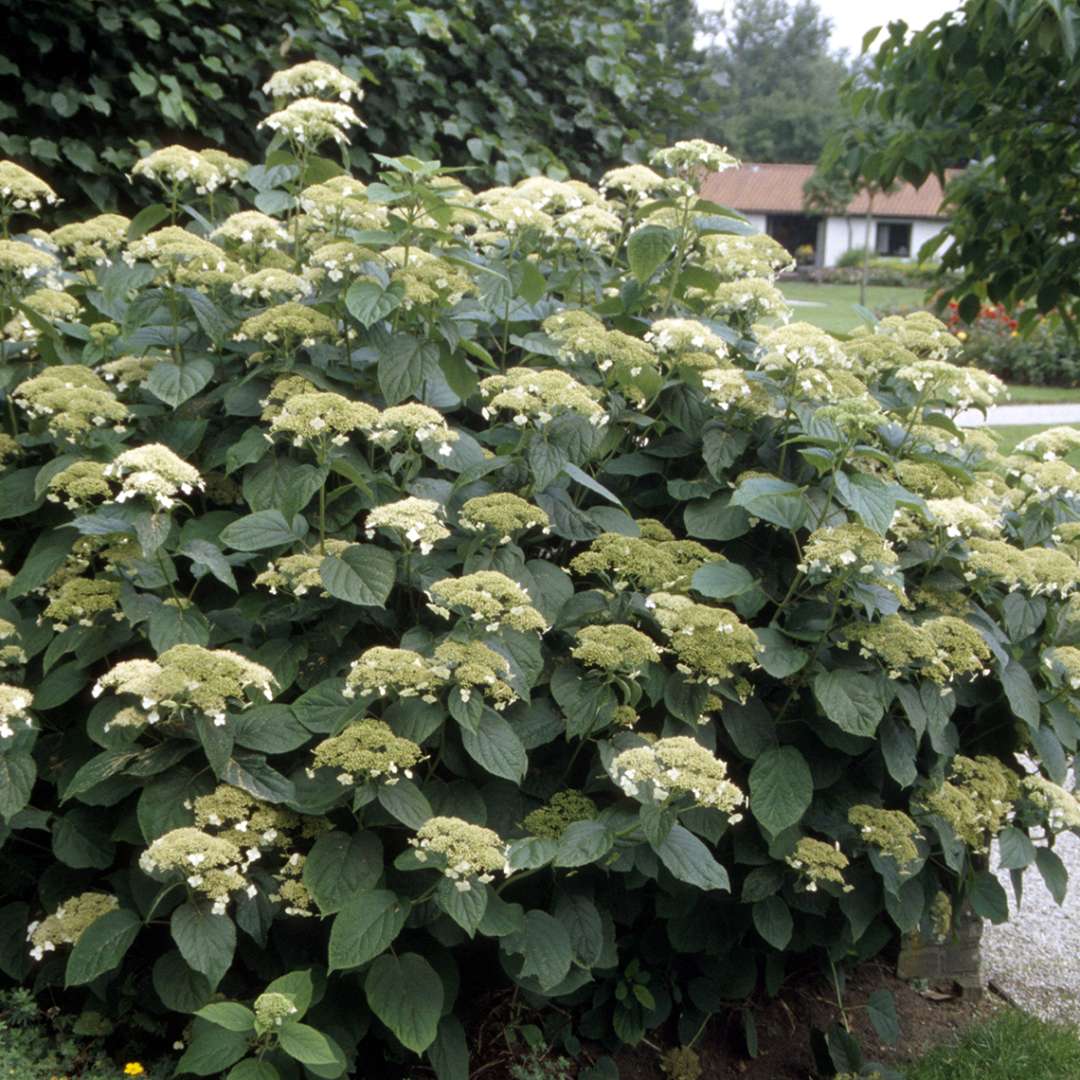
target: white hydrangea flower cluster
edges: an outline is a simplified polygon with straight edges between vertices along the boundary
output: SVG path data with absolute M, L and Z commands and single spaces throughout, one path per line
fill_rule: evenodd
M 36 214 L 43 205 L 50 206 L 56 205 L 61 201 L 53 190 L 47 183 L 14 162 L 5 160 L 0 162 L 0 212 L 7 216 L 15 212 Z
M 433 612 L 449 619 L 451 611 L 463 614 L 475 622 L 482 623 L 488 632 L 496 632 L 504 625 L 521 632 L 546 633 L 547 625 L 542 615 L 531 604 L 528 590 L 502 573 L 495 571 L 479 571 L 457 578 L 447 578 L 434 582 L 426 594 L 431 602 L 428 606 Z
M 556 415 L 566 412 L 577 412 L 598 428 L 607 425 L 609 414 L 599 403 L 599 391 L 592 387 L 587 387 L 566 373 L 556 369 L 541 370 L 519 367 L 510 370 L 502 375 L 490 376 L 480 381 L 479 390 L 485 403 L 481 411 L 483 417 L 488 420 L 495 411 L 510 411 L 515 425 L 523 428 L 531 422 L 546 426 Z
M 212 912 L 219 915 L 225 913 L 232 894 L 243 890 L 253 898 L 258 888 L 243 875 L 260 854 L 256 847 L 246 854 L 232 841 L 211 835 L 195 827 L 181 827 L 168 832 L 154 840 L 139 858 L 139 866 L 149 876 L 179 873 L 190 888 L 208 897 L 212 902 Z
M 226 181 L 226 176 L 199 153 L 179 145 L 171 145 L 157 150 L 139 160 L 132 168 L 131 176 L 145 178 L 157 183 L 167 191 L 178 189 L 189 183 L 193 186 L 197 194 L 204 195 L 212 193 Z
M 14 736 L 15 730 L 12 726 L 12 721 L 23 721 L 28 728 L 33 726 L 32 720 L 28 712 L 32 701 L 32 695 L 28 690 L 7 684 L 0 683 L 0 738 L 8 739 Z
M 122 661 L 98 679 L 93 688 L 93 697 L 99 697 L 105 689 L 138 697 L 149 724 L 156 724 L 164 713 L 169 716 L 191 710 L 209 717 L 216 726 L 224 726 L 228 707 L 245 708 L 249 705 L 245 695 L 248 689 L 258 690 L 268 701 L 273 697 L 274 676 L 268 669 L 230 650 L 213 650 L 191 644 L 177 644 L 163 652 L 156 661 L 141 659 Z
M 312 766 L 307 772 L 312 778 L 318 768 L 334 768 L 338 770 L 336 780 L 343 786 L 350 786 L 365 780 L 381 781 L 391 786 L 397 783 L 401 776 L 411 780 L 414 768 L 425 757 L 417 743 L 395 734 L 387 723 L 375 718 L 368 717 L 351 723 L 342 731 L 318 744 L 313 751 Z
M 727 149 L 702 139 L 694 139 L 676 142 L 673 146 L 653 151 L 650 157 L 650 164 L 660 166 L 689 179 L 699 179 L 701 171 L 716 172 L 737 167 L 739 162 Z
M 373 538 L 377 529 L 385 529 L 391 531 L 407 544 L 416 544 L 423 555 L 429 554 L 436 543 L 450 536 L 450 531 L 442 521 L 440 504 L 434 501 L 410 496 L 401 500 L 374 508 L 368 513 L 365 525 L 365 534 L 369 539 Z
M 347 698 L 352 699 L 358 691 L 362 694 L 376 694 L 381 697 L 392 691 L 402 698 L 416 696 L 429 703 L 437 701 L 436 692 L 449 676 L 449 669 L 432 663 L 430 659 L 413 650 L 380 646 L 375 646 L 367 650 L 351 664 L 343 694 Z
M 114 501 L 121 502 L 137 497 L 146 497 L 160 509 L 170 509 L 176 504 L 179 495 L 191 495 L 196 489 L 203 490 L 206 484 L 196 468 L 187 463 L 163 444 L 151 444 L 124 451 L 104 468 L 104 476 L 121 480 L 121 490 Z
M 347 104 L 322 101 L 314 98 L 306 97 L 295 100 L 284 109 L 271 114 L 257 125 L 283 134 L 301 149 L 313 148 L 324 142 L 331 140 L 342 146 L 348 145 L 350 141 L 346 133 L 347 129 L 354 126 L 365 126 L 352 108 Z
M 247 210 L 234 213 L 227 218 L 211 232 L 211 238 L 263 250 L 276 250 L 280 243 L 289 241 L 289 234 L 281 222 L 257 210 Z
M 433 449 L 441 457 L 448 457 L 453 451 L 453 445 L 459 438 L 458 433 L 449 427 L 441 413 L 431 407 L 417 403 L 406 403 L 387 408 L 380 413 L 374 424 L 370 439 L 374 443 L 385 448 L 392 448 L 402 441 L 414 440 L 426 449 Z
M 313 60 L 295 65 L 285 70 L 275 72 L 262 87 L 263 93 L 273 97 L 298 97 L 333 96 L 346 103 L 355 98 L 360 101 L 364 94 L 357 82 L 332 65 L 322 61 Z
M 409 841 L 419 861 L 425 862 L 433 856 L 441 857 L 443 875 L 453 883 L 458 891 L 466 892 L 471 890 L 474 881 L 481 884 L 490 883 L 498 871 L 507 872 L 508 845 L 492 830 L 466 822 L 459 818 L 447 816 L 437 816 L 429 819 Z
M 688 735 L 658 739 L 655 743 L 622 751 L 612 761 L 611 769 L 616 782 L 628 796 L 663 803 L 672 798 L 689 797 L 695 805 L 720 810 L 728 815 L 730 823 L 737 823 L 743 816 L 737 810 L 747 802 L 741 790 L 727 778 L 727 765 Z
M 1021 787 L 1024 794 L 1031 803 L 1045 815 L 1049 830 L 1055 833 L 1065 830 L 1080 830 L 1080 799 L 1074 791 L 1070 791 L 1038 775 L 1030 775 L 1021 780 Z
M 45 954 L 56 950 L 57 945 L 75 944 L 90 925 L 105 914 L 118 909 L 119 901 L 115 896 L 94 892 L 84 892 L 66 900 L 51 914 L 39 921 L 33 921 L 27 925 L 27 940 L 31 943 L 30 956 L 37 961 L 42 960 Z

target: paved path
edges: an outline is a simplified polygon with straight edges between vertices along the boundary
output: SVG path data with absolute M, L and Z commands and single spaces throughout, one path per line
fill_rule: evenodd
M 1080 1029 L 1080 838 L 1073 834 L 1060 834 L 1053 847 L 1068 869 L 1069 885 L 1063 905 L 1056 905 L 1035 866 L 1025 872 L 1021 905 L 1017 908 L 1008 871 L 999 868 L 995 871 L 1010 898 L 1010 922 L 997 926 L 985 925 L 982 953 L 984 977 L 998 986 L 1021 1007 L 1045 1019 L 1073 1023 Z
M 1009 404 L 991 407 L 986 418 L 980 411 L 972 409 L 960 413 L 957 419 L 958 424 L 963 427 L 976 427 L 985 424 L 996 426 L 1080 424 L 1080 403 L 1056 403 L 1054 404 Z

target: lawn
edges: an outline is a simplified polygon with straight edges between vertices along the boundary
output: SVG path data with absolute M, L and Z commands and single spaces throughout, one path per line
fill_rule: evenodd
M 859 285 L 833 284 L 818 284 L 807 282 L 783 282 L 780 288 L 788 300 L 800 302 L 792 308 L 794 319 L 809 322 L 835 334 L 848 334 L 864 322 L 855 309 L 859 302 Z M 911 308 L 924 307 L 926 293 L 925 289 L 900 286 L 869 286 L 866 291 L 867 307 L 873 310 L 903 306 Z
M 1063 1080 L 1074 1080 L 1080 1076 L 1080 1040 L 1074 1030 L 1046 1023 L 1010 1008 L 971 1028 L 953 1046 L 944 1046 L 932 1051 L 907 1070 L 907 1080 Z
M 1019 404 L 1038 404 L 1071 403 L 1080 402 L 1080 387 L 1029 386 L 1009 385 L 1009 391 L 1010 395 L 1009 402 Z

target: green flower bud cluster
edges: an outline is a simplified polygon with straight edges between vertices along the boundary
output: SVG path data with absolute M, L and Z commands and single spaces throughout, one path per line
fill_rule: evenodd
M 856 622 L 845 627 L 840 633 L 840 644 L 845 647 L 857 644 L 860 656 L 869 659 L 876 659 L 884 665 L 889 678 L 899 678 L 908 673 L 917 672 L 937 682 L 948 681 L 949 671 L 938 659 L 935 643 L 924 629 L 897 614 L 891 614 L 874 623 Z
M 610 254 L 613 250 L 614 242 L 622 230 L 622 221 L 616 213 L 600 204 L 588 204 L 569 211 L 559 216 L 554 223 L 555 232 L 566 239 L 604 254 Z
M 917 810 L 936 815 L 943 819 L 969 848 L 977 852 L 988 852 L 991 841 L 1014 815 L 1013 804 L 1021 791 L 1017 778 L 995 759 L 984 755 L 974 758 L 958 755 L 953 760 L 951 776 L 940 787 L 925 789 L 918 796 L 914 805 Z
M 623 751 L 614 758 L 611 767 L 616 782 L 628 796 L 662 803 L 672 798 L 688 797 L 698 806 L 717 809 L 729 815 L 730 823 L 738 822 L 742 816 L 737 809 L 747 801 L 740 789 L 727 778 L 727 766 L 692 738 L 685 735 L 659 739 L 652 744 Z
M 961 368 L 945 360 L 935 359 L 922 359 L 898 369 L 895 374 L 896 381 L 910 385 L 923 400 L 944 403 L 951 409 L 960 410 L 975 406 L 982 408 L 989 407 L 1006 395 L 1007 389 L 1000 379 L 990 373 L 973 368 Z M 918 352 L 908 341 L 903 342 L 913 351 Z
M 597 812 L 596 804 L 579 790 L 568 789 L 555 794 L 546 805 L 526 815 L 522 824 L 527 833 L 533 836 L 558 840 L 569 826 L 576 821 L 595 819 Z
M 1038 775 L 1031 775 L 1024 778 L 1021 782 L 1022 791 L 1027 800 L 1044 816 L 1047 828 L 1053 833 L 1065 830 L 1080 830 L 1080 799 L 1075 792 L 1066 789 Z
M 696 541 L 658 540 L 605 532 L 592 541 L 588 549 L 571 560 L 570 568 L 577 575 L 597 574 L 607 577 L 618 591 L 631 586 L 639 591 L 665 590 L 670 591 L 688 588 L 694 572 L 708 562 L 715 561 L 716 556 Z
M 668 192 L 671 187 L 671 182 L 647 166 L 638 164 L 612 168 L 602 176 L 599 185 L 600 194 L 605 196 L 612 192 L 629 202 L 642 202 L 651 196 Z
M 490 376 L 480 381 L 479 390 L 485 404 L 481 411 L 486 420 L 497 411 L 510 411 L 517 426 L 524 427 L 531 421 L 543 426 L 559 415 L 572 411 L 586 418 L 596 427 L 606 425 L 609 416 L 599 403 L 600 392 L 594 388 L 585 386 L 566 373 L 557 369 L 539 370 L 517 367 L 502 375 Z
M 702 385 L 714 405 L 724 412 L 734 408 L 738 411 L 744 411 L 754 416 L 762 416 L 770 414 L 773 409 L 773 405 L 767 392 L 761 384 L 748 378 L 742 370 L 735 368 L 711 368 L 702 372 Z
M 385 206 L 369 202 L 366 196 L 366 185 L 348 176 L 343 175 L 319 184 L 310 185 L 300 193 L 299 202 L 310 226 L 319 228 L 334 236 L 344 236 L 346 229 L 365 230 L 382 228 L 386 224 L 387 210 Z M 374 257 L 373 252 L 366 252 L 359 261 Z
M 457 578 L 446 578 L 433 583 L 427 593 L 430 609 L 448 619 L 451 612 L 470 617 L 474 622 L 481 623 L 488 632 L 494 632 L 504 625 L 517 631 L 544 633 L 548 627 L 542 615 L 532 606 L 527 589 L 500 572 L 494 571 L 480 571 Z
M 864 804 L 852 806 L 848 813 L 848 821 L 859 829 L 861 839 L 865 844 L 877 848 L 882 854 L 892 858 L 902 868 L 916 861 L 920 855 L 916 842 L 920 837 L 918 826 L 907 814 L 898 810 L 889 810 Z
M 773 282 L 780 273 L 794 268 L 795 263 L 790 254 L 776 240 L 764 233 L 748 236 L 739 236 L 728 234 L 714 234 L 700 237 L 697 242 L 705 268 L 718 275 L 724 281 L 740 281 L 747 278 Z
M 803 560 L 797 569 L 812 577 L 857 577 L 895 590 L 899 589 L 897 562 L 898 557 L 887 540 L 869 528 L 854 522 L 838 526 L 820 528 L 811 533 L 803 548 Z
M 658 359 L 655 351 L 647 343 L 620 331 L 608 331 L 600 319 L 584 311 L 572 308 L 548 317 L 542 324 L 543 329 L 559 346 L 561 357 L 569 362 L 584 361 L 594 364 L 601 373 L 609 374 L 631 392 L 636 399 L 641 399 L 642 395 L 632 382 L 644 372 L 656 372 Z
M 458 440 L 458 433 L 449 428 L 441 413 L 431 407 L 416 403 L 408 403 L 384 409 L 374 424 L 371 441 L 386 448 L 394 447 L 398 442 L 413 440 L 426 449 L 437 448 L 437 454 L 443 458 L 452 454 L 452 444 Z
M 661 660 L 661 651 L 651 639 L 633 627 L 622 624 L 611 624 L 583 627 L 574 634 L 576 643 L 571 650 L 571 655 L 586 666 L 633 678 L 639 675 L 644 665 Z
M 18 629 L 15 624 L 6 619 L 0 618 L 0 668 L 22 666 L 28 661 L 25 651 L 18 643 Z M 3 735 L 3 725 L 0 721 L 0 735 Z
M 1046 650 L 1042 655 L 1042 663 L 1049 673 L 1054 685 L 1063 685 L 1073 690 L 1080 690 L 1080 649 L 1067 645 L 1061 645 Z
M 926 310 L 902 316 L 898 315 L 888 316 L 878 321 L 874 327 L 874 334 L 885 337 L 921 360 L 946 360 L 955 355 L 962 347 L 961 342 L 950 332 L 945 324 Z
M 936 463 L 902 460 L 895 463 L 894 467 L 898 481 L 908 490 L 923 497 L 943 500 L 961 498 L 965 492 L 965 486 L 956 478 Z
M 14 401 L 32 417 L 45 417 L 49 431 L 59 438 L 78 442 L 96 429 L 108 426 L 123 433 L 129 411 L 115 396 L 104 381 L 89 368 L 78 365 L 55 365 L 16 386 L 12 394 Z
M 176 505 L 178 494 L 191 495 L 195 489 L 203 489 L 204 483 L 197 469 L 184 461 L 163 444 L 151 444 L 123 451 L 104 470 L 104 475 L 121 480 L 121 490 L 116 497 L 117 503 L 140 496 L 150 499 L 158 508 L 169 509 Z
M 948 672 L 950 679 L 967 675 L 986 675 L 990 673 L 987 664 L 990 658 L 990 650 L 982 636 L 974 627 L 959 617 L 942 615 L 922 623 L 921 628 L 929 637 L 934 647 L 937 660 Z
M 798 872 L 807 892 L 817 892 L 821 883 L 839 885 L 845 893 L 852 891 L 853 887 L 845 882 L 843 872 L 849 865 L 849 860 L 841 850 L 838 842 L 832 845 L 809 837 L 803 837 L 798 840 L 793 851 L 784 858 L 787 865 Z
M 161 358 L 151 355 L 139 356 L 123 356 L 99 365 L 96 369 L 107 383 L 115 383 L 116 390 L 121 393 L 131 385 L 140 385 L 148 378 L 150 373 L 159 362 Z
M 233 339 L 241 341 L 257 341 L 271 346 L 280 345 L 286 353 L 302 346 L 306 348 L 314 345 L 319 341 L 333 341 L 338 335 L 337 323 L 315 309 L 292 301 L 273 306 L 244 320 Z
M 645 605 L 652 610 L 678 661 L 675 667 L 691 681 L 714 685 L 735 675 L 736 669 L 741 667 L 758 668 L 757 658 L 762 648 L 753 630 L 742 622 L 733 613 L 723 609 L 695 603 L 687 597 L 658 591 L 648 598 Z
M 424 757 L 420 747 L 410 740 L 396 735 L 384 721 L 373 718 L 365 718 L 349 724 L 342 732 L 323 741 L 314 748 L 312 773 L 318 768 L 335 768 L 339 770 L 336 779 L 345 787 L 368 780 L 382 780 L 391 786 L 402 776 L 412 779 L 412 770 Z
M 476 284 L 467 272 L 446 260 L 417 248 L 409 249 L 407 263 L 405 249 L 400 247 L 390 247 L 381 252 L 381 258 L 395 268 L 391 275 L 391 281 L 400 283 L 404 288 L 403 309 L 408 310 L 417 306 L 452 306 L 458 303 L 467 295 L 476 294 Z
M 209 241 L 177 226 L 165 226 L 127 244 L 123 254 L 123 261 L 131 266 L 140 261 L 144 261 L 169 274 L 185 264 L 202 271 L 224 270 L 229 263 L 225 252 Z
M 529 199 L 520 195 L 512 189 L 496 188 L 480 193 L 476 198 L 477 208 L 483 211 L 484 216 L 479 219 L 481 227 L 474 236 L 474 242 L 481 247 L 504 244 L 516 234 L 531 230 L 546 236 L 554 231 L 554 220 L 552 216 L 540 209 Z
M 1043 461 L 1051 462 L 1063 457 L 1080 447 L 1080 430 L 1072 426 L 1057 426 L 1046 429 L 1024 439 L 1015 448 L 1016 452 L 1031 455 Z
M 277 878 L 276 891 L 269 895 L 269 899 L 273 902 L 282 904 L 286 915 L 302 917 L 312 917 L 316 914 L 314 899 L 302 879 L 306 856 L 294 852 L 283 864 Z
M 953 917 L 954 913 L 951 899 L 946 892 L 939 890 L 931 901 L 929 913 L 929 923 L 931 931 L 936 941 L 942 943 L 948 940 L 952 932 Z
M 79 509 L 110 498 L 112 494 L 112 489 L 105 475 L 105 466 L 100 462 L 89 460 L 81 460 L 76 462 L 55 474 L 48 481 L 46 492 L 47 499 L 52 502 L 62 502 L 69 509 Z
M 44 288 L 32 292 L 22 297 L 21 304 L 48 322 L 73 321 L 77 319 L 82 309 L 77 299 L 65 292 L 50 288 Z M 39 332 L 26 313 L 16 312 L 3 328 L 4 337 L 13 341 L 31 341 L 37 339 Z
M 58 260 L 50 253 L 29 243 L 0 238 L 0 278 L 6 277 L 22 282 L 28 282 L 57 269 L 59 265 Z
M 865 327 L 861 327 L 855 331 L 849 340 L 841 343 L 841 349 L 852 362 L 850 366 L 859 371 L 867 378 L 880 378 L 883 374 L 918 362 L 919 357 L 902 345 L 895 337 L 874 334 Z
M 496 535 L 500 544 L 510 543 L 516 534 L 532 528 L 541 528 L 545 534 L 549 532 L 550 522 L 547 513 L 513 493 L 498 492 L 488 495 L 474 497 L 466 501 L 460 510 L 459 525 L 466 530 L 479 533 L 491 532 Z
M 369 539 L 373 538 L 377 529 L 390 530 L 404 545 L 417 544 L 422 555 L 428 555 L 435 544 L 451 535 L 440 517 L 441 505 L 435 501 L 410 496 L 404 499 L 374 508 L 368 513 L 365 524 L 365 534 Z
M 662 1073 L 671 1080 L 700 1080 L 705 1075 L 698 1053 L 689 1047 L 668 1048 L 662 1055 L 660 1062 Z
M 719 283 L 714 289 L 702 293 L 703 298 L 711 305 L 713 317 L 740 317 L 746 322 L 751 324 L 768 319 L 778 319 L 785 323 L 791 319 L 790 308 L 781 291 L 769 281 L 761 278 L 746 279 Z
M 169 714 L 192 710 L 210 718 L 217 727 L 226 723 L 226 708 L 247 708 L 245 694 L 248 689 L 258 690 L 270 701 L 274 676 L 268 669 L 230 650 L 213 650 L 190 644 L 178 644 L 163 652 L 156 661 L 141 659 L 122 661 L 98 679 L 93 688 L 93 697 L 99 697 L 105 689 L 138 697 L 151 725 L 159 721 L 162 711 Z
M 244 873 L 254 859 L 244 854 L 238 845 L 226 839 L 213 836 L 195 827 L 182 827 L 170 831 L 154 840 L 139 858 L 140 868 L 149 875 L 167 875 L 179 872 L 189 887 L 211 899 L 213 914 L 224 914 L 232 893 L 243 890 L 253 898 L 258 889 L 245 878 Z
M 281 1026 L 290 1017 L 298 1013 L 298 1009 L 291 998 L 282 993 L 268 992 L 260 995 L 253 1003 L 253 1010 L 255 1014 L 255 1031 L 257 1035 L 264 1035 Z
M 510 672 L 510 662 L 499 653 L 480 642 L 462 642 L 448 639 L 435 649 L 435 660 L 446 670 L 448 679 L 458 687 L 459 695 L 464 703 L 469 701 L 475 689 L 493 709 L 501 711 L 519 698 L 517 694 L 505 678 Z
M 473 878 L 483 885 L 493 880 L 495 873 L 506 870 L 508 848 L 500 836 L 490 829 L 468 823 L 456 817 L 437 816 L 429 819 L 409 841 L 419 861 L 424 862 L 433 856 L 441 856 L 443 875 L 453 882 L 458 891 L 465 892 L 471 890 Z
M 41 616 L 40 620 L 52 620 L 53 628 L 56 632 L 63 632 L 71 624 L 87 627 L 93 626 L 98 615 L 109 614 L 119 621 L 125 616 L 119 611 L 121 583 L 117 581 L 77 577 L 66 580 L 56 591 L 50 591 L 50 601 Z
M 266 570 L 255 577 L 255 585 L 267 587 L 272 596 L 280 590 L 290 593 L 299 599 L 312 589 L 319 589 L 321 597 L 327 595 L 323 589 L 320 568 L 327 555 L 340 556 L 350 545 L 349 541 L 329 539 L 324 542 L 324 553 L 310 552 L 282 557 L 269 563 Z
M 697 320 L 681 318 L 666 318 L 654 322 L 643 340 L 652 344 L 653 348 L 663 356 L 676 358 L 683 353 L 708 353 L 722 362 L 729 358 L 732 349 L 725 340 Z M 713 366 L 718 366 L 713 360 Z
M 195 827 L 227 840 L 241 848 L 246 845 L 252 848 L 280 848 L 288 845 L 301 826 L 300 816 L 286 809 L 260 800 L 245 791 L 227 784 L 220 784 L 212 793 L 195 798 L 193 802 L 184 804 L 194 810 Z
M 281 222 L 257 210 L 248 210 L 234 213 L 215 228 L 210 235 L 214 239 L 230 242 L 237 245 L 270 250 L 276 249 L 281 242 L 289 242 L 289 233 Z
M 305 273 L 311 278 L 323 272 L 332 282 L 342 281 L 346 273 L 358 268 L 364 262 L 375 258 L 374 252 L 351 241 L 337 241 L 318 246 L 309 257 Z
M 12 721 L 24 721 L 27 728 L 32 727 L 32 720 L 28 713 L 32 700 L 31 692 L 20 687 L 0 683 L 0 738 L 8 739 L 14 736 Z
M 1080 473 L 1064 460 L 1036 461 L 1017 455 L 1007 459 L 1008 470 L 1007 475 L 1018 482 L 1019 489 L 1029 497 L 1042 501 L 1059 496 L 1068 496 L 1080 493 Z
M 90 925 L 105 914 L 118 909 L 120 903 L 115 896 L 94 892 L 84 892 L 66 900 L 51 914 L 40 921 L 31 922 L 27 928 L 27 940 L 31 942 L 30 956 L 40 962 L 46 952 L 55 951 L 57 945 L 75 944 Z

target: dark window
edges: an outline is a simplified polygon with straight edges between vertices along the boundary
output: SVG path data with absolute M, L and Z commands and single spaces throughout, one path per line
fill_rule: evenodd
M 905 257 L 911 255 L 912 223 L 878 222 L 877 227 L 875 251 L 878 255 Z

